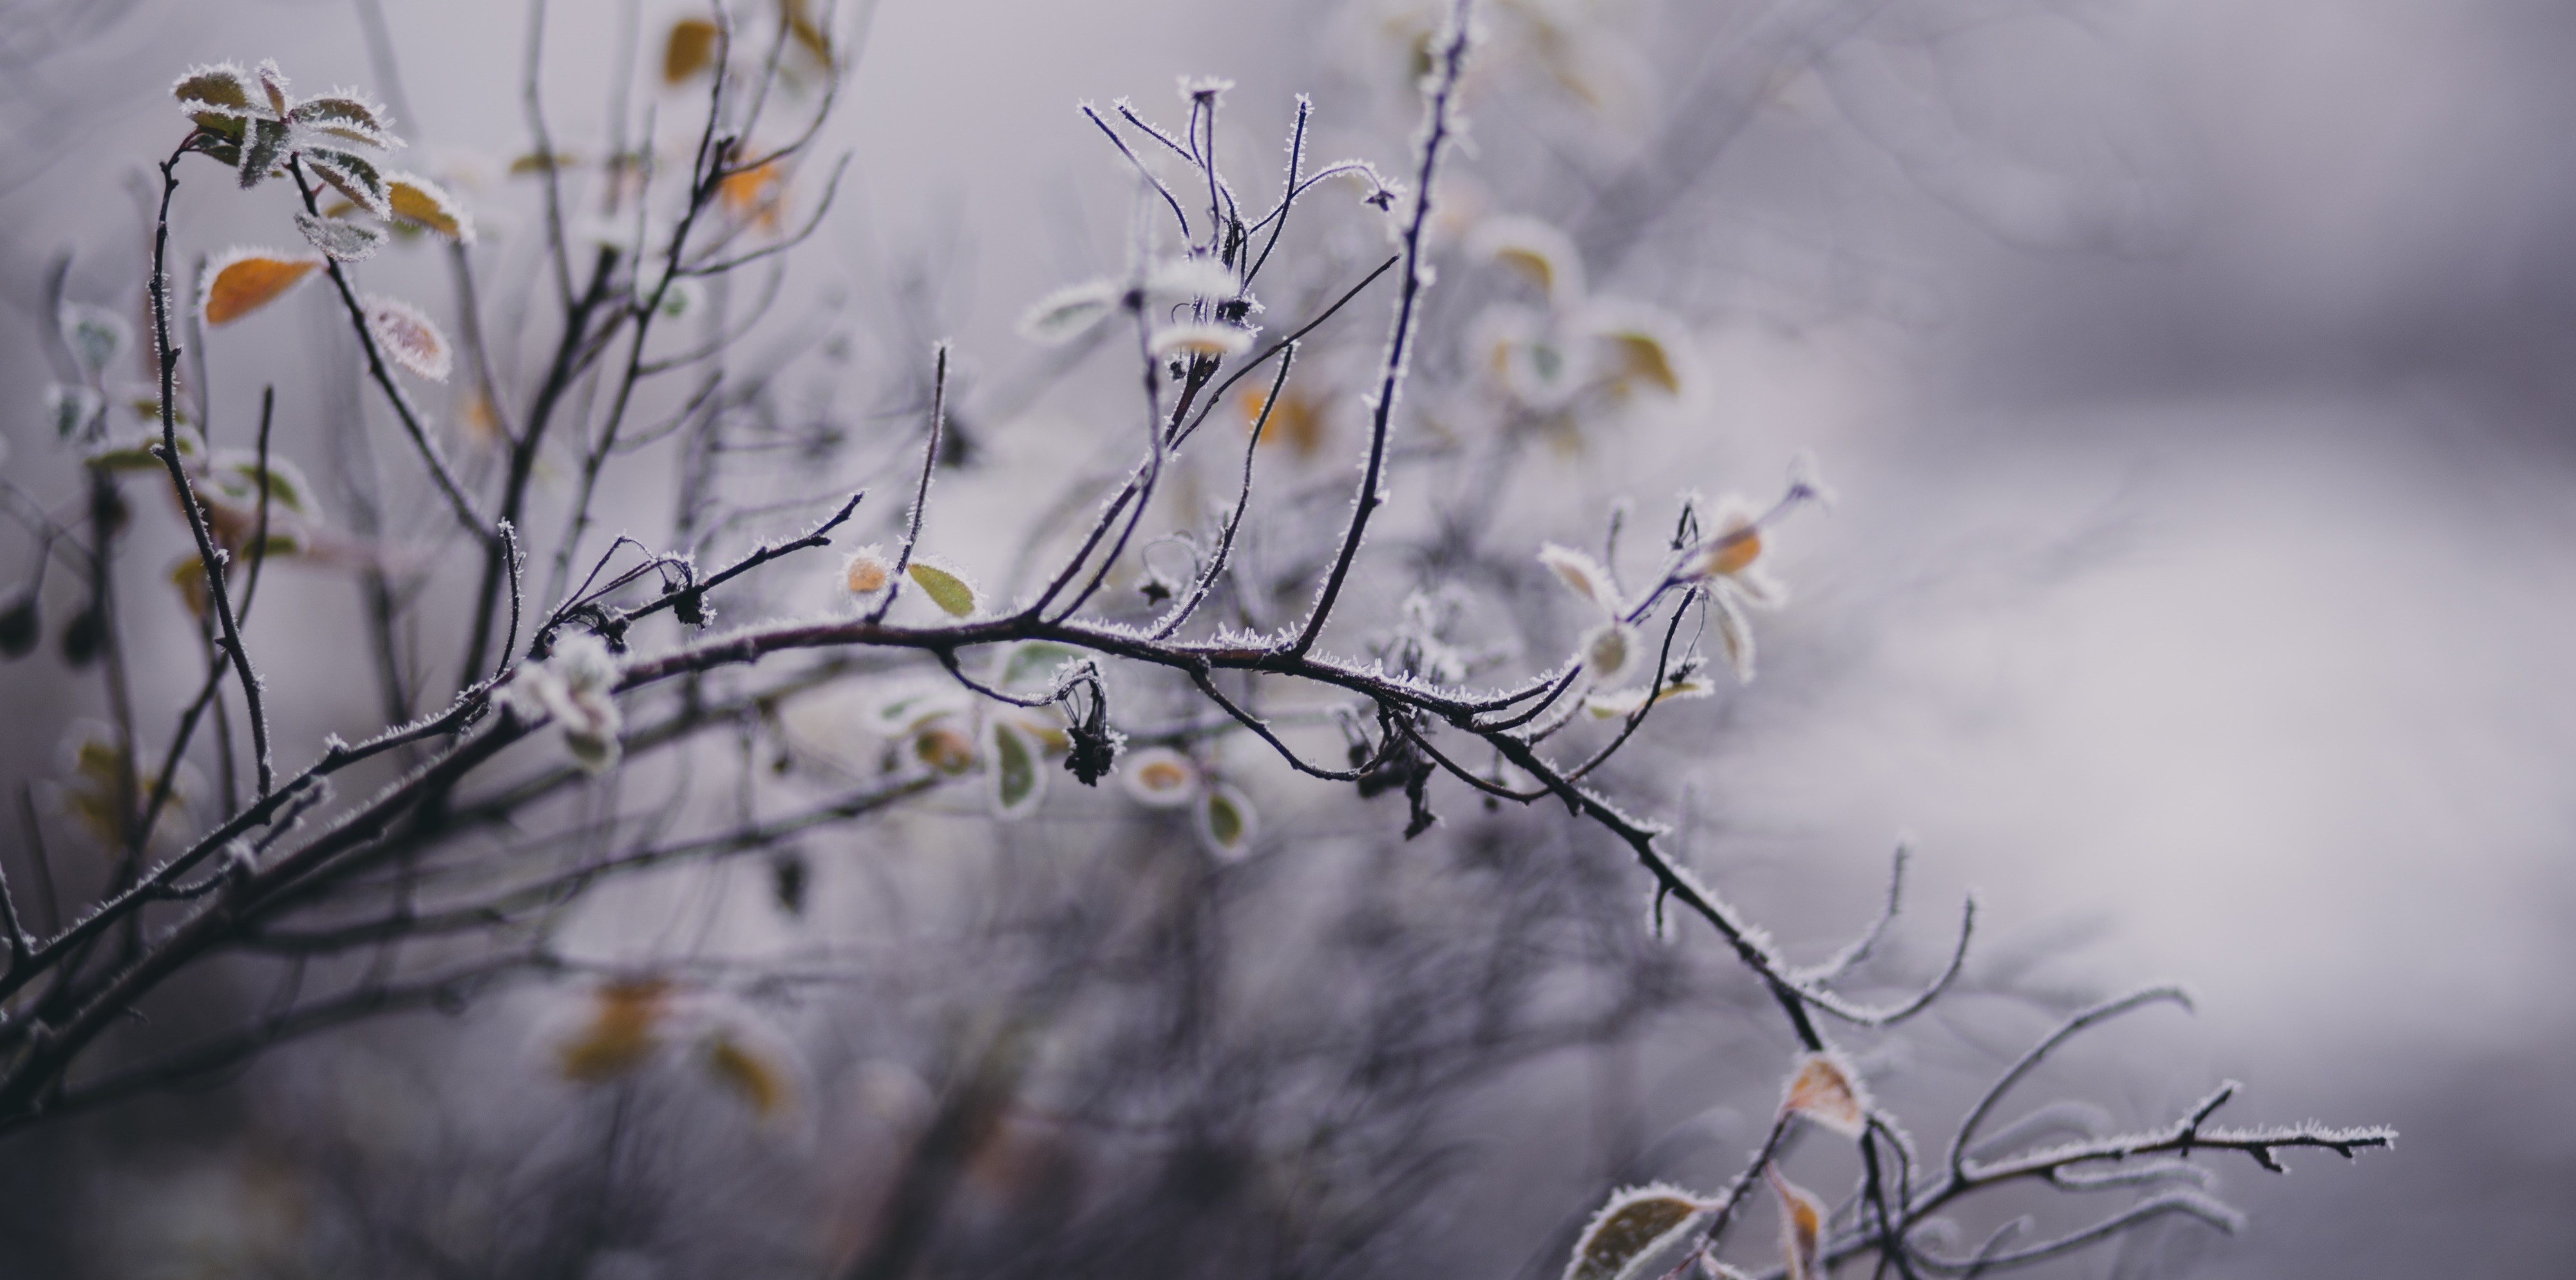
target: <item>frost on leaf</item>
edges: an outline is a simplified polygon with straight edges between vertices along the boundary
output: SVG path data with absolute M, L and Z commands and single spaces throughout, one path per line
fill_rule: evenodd
M 977 609 L 977 592 L 966 579 L 952 570 L 916 559 L 908 568 L 907 573 L 939 609 L 950 616 L 963 618 L 972 615 Z
M 1043 343 L 1061 343 L 1078 337 L 1111 313 L 1119 300 L 1120 288 L 1115 282 L 1105 280 L 1070 286 L 1056 291 L 1039 300 L 1020 318 L 1019 328 L 1024 337 Z
M 1228 863 L 1239 861 L 1249 854 L 1257 828 L 1257 815 L 1248 798 L 1238 789 L 1227 783 L 1213 782 L 1205 788 L 1197 812 L 1198 833 L 1209 852 L 1219 860 Z
M 1549 569 L 1578 597 L 1608 612 L 1616 612 L 1619 602 L 1618 593 L 1606 569 L 1586 553 L 1552 543 L 1542 545 L 1538 558 Z
M 993 764 L 995 814 L 1005 820 L 1017 820 L 1034 811 L 1044 796 L 1045 771 L 1040 768 L 1040 748 L 1020 726 L 1005 718 L 996 717 L 989 726 L 991 760 Z
M 1623 393 L 1641 383 L 1654 386 L 1667 395 L 1679 395 L 1683 384 L 1684 339 L 1680 326 L 1660 314 L 1625 304 L 1614 309 L 1604 309 L 1589 317 L 1586 327 L 1609 349 L 1604 362 L 1615 387 Z
M 361 261 L 373 254 L 383 244 L 384 232 L 375 226 L 333 218 L 325 218 L 299 212 L 294 215 L 295 224 L 311 244 L 333 260 L 347 262 Z
M 96 419 L 104 404 L 103 396 L 88 386 L 54 383 L 48 385 L 44 394 L 45 420 L 54 427 L 57 437 L 67 439 Z
M 1155 332 L 1150 341 L 1151 352 L 1160 358 L 1180 354 L 1212 356 L 1236 356 L 1248 351 L 1254 338 L 1250 331 L 1229 325 L 1212 323 L 1184 323 L 1170 326 Z
M 668 979 L 651 977 L 611 981 L 594 990 L 592 1014 L 574 1033 L 555 1045 L 556 1068 L 566 1080 L 595 1085 L 627 1074 L 641 1066 L 661 1043 L 661 1026 L 670 1011 L 672 987 Z
M 289 83 L 274 60 L 263 60 L 256 69 L 258 88 L 265 99 L 269 111 L 282 119 L 289 110 L 292 102 Z
M 1664 1183 L 1618 1190 L 1589 1221 L 1576 1244 L 1562 1280 L 1633 1280 L 1661 1255 L 1680 1243 L 1709 1206 L 1693 1195 Z
M 1004 689 L 1044 688 L 1052 686 L 1058 669 L 1066 663 L 1081 660 L 1083 652 L 1071 646 L 1051 641 L 1024 641 L 1011 648 L 1000 665 L 997 684 Z
M 721 32 L 715 23 L 703 18 L 689 17 L 675 22 L 666 37 L 662 73 L 666 84 L 678 85 L 713 66 Z
M 1121 777 L 1131 798 L 1150 808 L 1172 808 L 1187 804 L 1198 792 L 1201 779 L 1196 765 L 1179 752 L 1167 747 L 1147 747 L 1129 753 Z
M 309 148 L 300 153 L 304 162 L 315 174 L 356 205 L 379 217 L 392 216 L 385 179 L 373 163 L 347 151 L 324 148 Z M 246 153 L 244 173 L 248 172 L 248 157 Z
M 1713 595 L 1720 641 L 1731 669 L 1741 683 L 1748 683 L 1754 678 L 1756 666 L 1756 646 L 1751 624 L 1732 593 L 1718 592 Z
M 217 260 L 207 275 L 204 295 L 200 304 L 202 319 L 208 325 L 224 325 L 260 308 L 279 297 L 324 264 L 325 258 L 320 253 L 293 254 L 261 249 L 235 249 Z
M 281 121 L 255 119 L 250 121 L 247 134 L 241 143 L 237 161 L 240 187 L 249 189 L 270 174 L 287 153 L 292 131 Z
M 402 140 L 391 134 L 385 122 L 382 109 L 351 94 L 334 94 L 312 98 L 296 104 L 286 114 L 289 121 L 315 132 L 378 149 L 393 149 L 404 145 Z
M 1827 1273 L 1820 1258 L 1827 1209 L 1818 1197 L 1781 1176 L 1774 1165 L 1765 1165 L 1765 1174 L 1779 1199 L 1783 1224 L 1783 1246 L 1787 1280 L 1826 1280 Z
M 1489 219 L 1479 227 L 1471 241 L 1470 251 L 1520 272 L 1546 293 L 1552 303 L 1563 306 L 1582 298 L 1585 287 L 1581 257 L 1571 239 L 1560 229 L 1535 219 L 1509 216 Z
M 927 718 L 914 730 L 911 745 L 915 757 L 938 773 L 948 776 L 962 775 L 973 768 L 977 759 L 975 744 L 953 715 L 939 714 Z
M 1148 294 L 1158 300 L 1182 302 L 1204 299 L 1229 299 L 1237 295 L 1239 284 L 1234 273 L 1210 258 L 1181 258 L 1157 263 L 1147 275 L 1146 286 Z
M 387 353 L 409 370 L 434 381 L 445 381 L 452 369 L 452 350 L 444 334 L 424 313 L 404 302 L 379 296 L 365 298 L 365 312 L 369 330 Z
M 474 243 L 475 233 L 471 216 L 446 190 L 428 178 L 405 172 L 383 174 L 390 216 L 435 232 L 459 243 Z
M 1584 705 L 1592 716 L 1599 719 L 1623 718 L 1634 714 L 1649 704 L 1648 691 L 1641 687 L 1613 692 L 1594 693 L 1585 699 Z M 1706 679 L 1694 675 L 1667 682 L 1653 694 L 1651 701 L 1656 705 L 1666 701 L 1709 697 L 1714 691 L 1714 686 Z
M 254 91 L 247 73 L 236 64 L 220 63 L 192 69 L 174 84 L 172 91 L 182 110 L 192 116 L 206 114 L 237 118 L 256 114 L 265 109 L 254 104 Z
M 524 719 L 551 717 L 561 726 L 569 755 L 587 772 L 598 775 L 617 765 L 621 752 L 622 715 L 612 696 L 621 671 L 615 658 L 597 636 L 584 632 L 562 637 L 549 659 L 520 668 L 502 692 L 503 702 Z
M 1856 1073 L 1840 1054 L 1828 1050 L 1804 1054 L 1785 1089 L 1781 1110 L 1784 1115 L 1795 1114 L 1847 1137 L 1858 1137 L 1867 1126 L 1870 1107 L 1868 1096 Z
M 894 567 L 880 546 L 870 545 L 853 552 L 846 560 L 843 571 L 843 584 L 847 591 L 863 600 L 875 598 L 893 582 Z
M 132 333 L 130 324 L 116 313 L 101 307 L 73 303 L 64 305 L 59 320 L 63 338 L 85 370 L 94 375 L 102 373 L 130 346 Z
M 1605 621 L 1584 636 L 1580 650 L 1584 669 L 1596 684 L 1614 684 L 1627 675 L 1640 657 L 1643 646 L 1639 633 L 1631 626 L 1614 618 Z

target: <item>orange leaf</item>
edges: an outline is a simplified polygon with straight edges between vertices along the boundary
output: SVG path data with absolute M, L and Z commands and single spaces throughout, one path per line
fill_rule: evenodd
M 1865 1092 L 1852 1071 L 1838 1055 L 1828 1052 L 1805 1054 L 1788 1085 L 1782 1107 L 1783 1114 L 1797 1114 L 1847 1137 L 1857 1137 L 1866 1126 L 1869 1106 Z
M 222 325 L 242 317 L 278 298 L 326 262 L 320 253 L 294 254 L 246 248 L 226 255 L 210 275 L 201 306 L 205 324 Z
M 1787 1280 L 1825 1280 L 1826 1275 L 1821 1256 L 1826 1209 L 1822 1201 L 1812 1193 L 1789 1182 L 1778 1173 L 1776 1166 L 1765 1165 L 1765 1174 L 1780 1199 L 1783 1221 L 1783 1246 L 1787 1268 Z
M 563 1077 L 579 1083 L 597 1083 L 623 1075 L 639 1066 L 660 1043 L 658 1027 L 668 1009 L 671 985 L 666 978 L 645 978 L 613 981 L 596 990 L 594 1012 L 580 1032 L 557 1047 L 557 1063 Z
M 432 230 L 460 243 L 470 244 L 475 240 L 472 219 L 455 199 L 435 182 L 417 175 L 397 172 L 384 175 L 390 210 L 394 217 Z
M 666 83 L 676 85 L 685 81 L 712 64 L 720 33 L 714 22 L 700 18 L 685 18 L 675 23 L 670 30 L 666 44 L 663 72 Z

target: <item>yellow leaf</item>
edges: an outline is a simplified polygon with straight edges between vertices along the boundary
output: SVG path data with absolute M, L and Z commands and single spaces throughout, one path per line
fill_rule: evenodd
M 1678 394 L 1680 382 L 1670 355 L 1662 342 L 1653 335 L 1640 332 L 1623 332 L 1609 335 L 1620 353 L 1623 374 L 1652 382 L 1668 394 Z
M 946 569 L 917 560 L 909 566 L 908 574 L 942 611 L 954 617 L 967 617 L 975 612 L 977 605 L 975 590 L 964 578 Z
M 275 251 L 244 249 L 226 255 L 209 275 L 201 305 L 203 321 L 210 325 L 225 325 L 270 303 L 320 268 L 326 260 L 320 253 L 292 254 Z
M 780 162 L 773 161 L 724 176 L 719 185 L 719 196 L 727 211 L 738 221 L 748 222 L 765 231 L 775 231 L 779 228 L 785 181 L 785 170 Z
M 786 1106 L 792 1094 L 788 1073 L 781 1064 L 771 1061 L 764 1053 L 729 1034 L 719 1033 L 708 1045 L 707 1068 L 718 1081 L 740 1095 L 756 1116 L 766 1118 Z
M 1620 1190 L 1593 1216 L 1578 1240 L 1564 1274 L 1564 1280 L 1623 1280 L 1644 1269 L 1641 1265 L 1680 1242 L 1707 1206 L 1698 1198 L 1670 1185 L 1658 1184 Z
M 1783 1223 L 1783 1244 L 1788 1280 L 1826 1280 L 1826 1272 L 1820 1257 L 1827 1208 L 1816 1195 L 1783 1179 L 1774 1166 L 1765 1165 L 1765 1173 L 1780 1201 Z
M 1262 434 L 1257 447 L 1266 448 L 1284 440 L 1300 458 L 1314 456 L 1322 445 L 1325 426 L 1323 413 L 1311 399 L 1294 392 L 1283 392 L 1276 407 L 1270 408 L 1265 393 L 1250 390 L 1240 398 L 1247 430 L 1260 425 Z M 1264 409 L 1268 409 L 1268 422 L 1263 426 Z
M 684 18 L 673 24 L 668 35 L 664 52 L 663 75 L 667 84 L 678 85 L 712 66 L 720 32 L 715 23 L 704 18 Z
M 429 179 L 409 173 L 385 174 L 390 211 L 394 217 L 427 228 L 460 243 L 471 244 L 475 238 L 471 217 L 449 193 Z
M 612 981 L 596 989 L 594 1013 L 578 1034 L 557 1047 L 557 1068 L 567 1080 L 592 1085 L 615 1078 L 638 1068 L 659 1044 L 659 1025 L 668 1010 L 672 988 L 668 979 L 652 977 Z

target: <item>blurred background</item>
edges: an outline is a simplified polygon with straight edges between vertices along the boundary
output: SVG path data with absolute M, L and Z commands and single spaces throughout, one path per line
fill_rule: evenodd
M 2395 1154 L 2299 1160 L 2290 1179 L 2221 1166 L 2250 1232 L 2094 1256 L 2064 1272 L 2230 1276 L 2548 1274 L 2576 1248 L 2576 1102 L 2566 1091 L 2576 900 L 2576 326 L 2575 9 L 2534 0 L 1972 0 L 1700 5 L 1530 3 L 1495 16 L 1506 59 L 1473 99 L 1453 218 L 1520 213 L 1573 227 L 1596 294 L 1649 300 L 1689 324 L 1696 368 L 1682 401 L 1594 439 L 1531 482 L 1577 512 L 1632 498 L 1650 525 L 1678 482 L 1767 494 L 1794 454 L 1815 454 L 1838 498 L 1776 539 L 1795 604 L 1764 624 L 1762 679 L 1662 741 L 1702 869 L 1793 942 L 1826 945 L 1868 916 L 1893 844 L 1910 844 L 1917 958 L 1938 951 L 1947 904 L 1976 889 L 1991 972 L 2088 992 L 2171 978 L 2198 994 L 2197 1018 L 2158 1014 L 2092 1065 L 2097 1099 L 2157 1114 L 2236 1077 L 2239 1121 L 2389 1122 L 2405 1134 Z M 822 144 L 852 166 L 817 243 L 813 307 L 913 297 L 864 331 L 955 335 L 968 366 L 1002 371 L 1027 350 L 1012 325 L 1032 297 L 1118 265 L 1133 188 L 1072 104 L 1123 97 L 1176 117 L 1175 75 L 1225 75 L 1245 171 L 1273 165 L 1295 93 L 1315 95 L 1321 155 L 1363 154 L 1400 173 L 1412 123 L 1401 3 L 882 0 Z M 0 370 L 9 370 L 6 476 L 33 493 L 72 483 L 35 409 L 43 276 L 63 250 L 88 297 L 140 284 L 142 233 L 130 183 L 176 136 L 163 86 L 192 61 L 275 57 L 306 85 L 378 82 L 359 5 L 342 0 L 10 0 L 0 44 Z M 263 1210 L 240 1162 L 332 1163 L 260 1134 L 294 1130 L 299 1097 L 348 1094 L 354 1056 L 408 1054 L 450 1083 L 507 1078 L 547 1013 L 530 1003 L 277 1055 L 284 1066 L 173 1107 L 224 1110 L 197 1133 L 165 1108 L 0 1145 L 0 1276 L 306 1274 L 226 1244 Z M 1442 1274 L 1554 1274 L 1548 1238 L 1613 1175 L 1724 1176 L 1774 1083 L 1711 1084 L 1732 1043 L 1684 999 L 1614 1053 L 1538 1059 L 1474 1096 L 1397 1248 L 1336 1263 Z M 503 171 L 528 145 L 517 102 L 526 10 L 510 0 L 381 0 L 417 145 L 479 202 L 496 253 L 530 230 Z M 545 91 L 563 137 L 598 136 L 631 22 L 646 53 L 685 5 L 555 3 Z M 90 691 L 34 660 L 0 670 L 9 778 L 48 777 Z M 982 428 L 993 467 L 958 484 L 1005 495 L 1051 458 L 1045 402 Z M 466 1107 L 424 1155 L 509 1146 L 510 1119 L 561 1104 L 537 1092 Z M 565 1274 L 700 1274 L 701 1265 L 640 1248 Z M 937 814 L 866 838 L 902 846 L 983 840 Z M 905 1115 L 917 1077 L 852 1068 L 885 1115 Z M 1655 1141 L 1696 1123 L 1723 1145 L 1655 1168 Z M 369 699 L 357 688 L 297 729 L 364 729 Z M 1637 886 L 1603 860 L 1605 918 L 1633 927 Z M 196 242 L 258 236 L 252 216 L 208 204 Z M 1352 816 L 1281 801 L 1271 829 L 1345 828 Z M 338 588 L 292 585 L 327 643 Z M 938 981 L 912 972 L 871 999 L 926 1001 Z M 1441 314 L 1425 349 L 1454 353 L 1469 317 Z M 859 1141 L 826 1123 L 805 1162 Z M 685 1136 L 664 1159 L 735 1158 Z M 793 1195 L 864 1194 L 824 1176 Z M 1550 46 L 1535 13 L 1584 38 Z

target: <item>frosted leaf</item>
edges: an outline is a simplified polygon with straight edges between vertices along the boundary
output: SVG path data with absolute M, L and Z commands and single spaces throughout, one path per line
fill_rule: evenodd
M 1720 591 L 1712 594 L 1721 645 L 1731 669 L 1741 683 L 1748 683 L 1754 678 L 1756 666 L 1756 646 L 1751 624 L 1731 592 Z
M 662 977 L 619 979 L 601 985 L 592 994 L 592 1015 L 555 1047 L 556 1068 L 565 1079 L 582 1084 L 598 1084 L 621 1077 L 642 1066 L 662 1042 L 663 1025 L 671 1009 L 672 983 Z
M 880 546 L 871 544 L 855 551 L 846 559 L 843 570 L 843 586 L 851 594 L 864 600 L 872 599 L 886 590 L 894 580 L 894 564 Z
M 240 450 L 226 450 L 216 453 L 210 463 L 206 482 L 225 498 L 243 504 L 257 504 L 265 481 L 267 497 L 274 506 L 301 516 L 311 514 L 310 497 L 312 490 L 299 468 L 287 459 L 271 456 L 264 470 L 257 454 Z
M 1787 1181 L 1773 1165 L 1765 1165 L 1765 1174 L 1779 1199 L 1783 1223 L 1783 1249 L 1786 1266 L 1786 1280 L 1827 1280 L 1827 1274 L 1820 1257 L 1827 1211 L 1822 1201 L 1812 1193 Z
M 718 184 L 718 195 L 725 209 L 737 221 L 752 223 L 767 231 L 778 231 L 786 190 L 787 169 L 783 161 L 773 161 L 728 174 Z
M 324 135 L 378 149 L 395 149 L 406 144 L 391 134 L 385 122 L 383 109 L 357 96 L 344 93 L 320 96 L 297 103 L 285 115 L 294 124 Z
M 405 172 L 383 174 L 391 216 L 438 233 L 458 243 L 471 244 L 475 241 L 474 225 L 470 214 L 439 184 L 423 176 Z
M 1694 1195 L 1673 1186 L 1661 1183 L 1618 1190 L 1592 1217 L 1577 1240 L 1562 1280 L 1636 1280 L 1663 1253 L 1682 1243 L 1710 1206 Z
M 356 205 L 379 217 L 392 216 L 385 179 L 371 161 L 346 151 L 316 147 L 300 152 L 304 162 L 315 174 Z M 246 151 L 244 173 L 249 173 L 249 156 Z
M 283 122 L 264 119 L 255 119 L 250 122 L 247 134 L 241 145 L 237 161 L 239 186 L 250 190 L 271 173 L 286 156 L 291 138 L 291 130 Z
M 908 575 L 941 611 L 953 617 L 965 618 L 974 614 L 978 606 L 977 592 L 970 582 L 952 569 L 917 558 L 908 568 Z
M 347 262 L 361 261 L 370 256 L 382 245 L 386 235 L 379 227 L 333 218 L 322 218 L 300 212 L 294 215 L 295 224 L 311 244 L 333 260 Z
M 712 67 L 721 32 L 715 23 L 704 18 L 688 17 L 675 22 L 666 37 L 662 73 L 666 84 L 677 85 Z
M 1599 719 L 1626 718 L 1648 705 L 1647 690 L 1641 687 L 1613 692 L 1596 693 L 1586 697 L 1584 705 L 1592 716 Z M 1694 675 L 1675 681 L 1669 681 L 1653 695 L 1652 701 L 1657 704 L 1670 700 L 1704 698 L 1714 693 L 1714 685 L 1704 678 Z
M 1762 531 L 1752 505 L 1739 495 L 1728 494 L 1718 500 L 1711 518 L 1716 532 L 1693 549 L 1686 559 L 1684 572 L 1689 576 L 1703 579 L 1741 574 L 1752 567 L 1764 550 Z
M 1169 260 L 1156 264 L 1146 277 L 1146 289 L 1149 296 L 1159 301 L 1183 302 L 1204 299 L 1228 299 L 1236 296 L 1239 285 L 1234 273 L 1211 258 L 1194 257 Z
M 380 346 L 403 366 L 432 381 L 444 381 L 452 371 L 452 350 L 443 332 L 423 313 L 405 302 L 373 295 L 363 300 L 368 326 Z
M 1169 326 L 1154 333 L 1148 347 L 1157 358 L 1179 354 L 1228 357 L 1242 354 L 1250 349 L 1254 337 L 1250 331 L 1225 324 L 1211 323 L 1182 323 Z
M 1249 854 L 1257 829 L 1257 813 L 1244 793 L 1228 783 L 1212 782 L 1204 789 L 1196 815 L 1198 832 L 1208 851 L 1221 862 L 1237 862 Z
M 1470 252 L 1511 268 L 1532 280 L 1556 306 L 1568 306 L 1582 299 L 1586 288 L 1580 255 L 1570 236 L 1552 225 L 1528 217 L 1502 216 L 1483 221 L 1469 241 Z
M 915 757 L 938 773 L 948 776 L 959 776 L 973 769 L 978 759 L 975 741 L 953 715 L 938 715 L 929 718 L 913 732 L 912 747 Z
M 93 375 L 103 373 L 131 344 L 132 328 L 125 318 L 110 310 L 85 304 L 71 303 L 63 307 L 60 317 L 62 335 L 83 368 Z
M 58 438 L 68 438 L 81 430 L 95 419 L 104 406 L 103 397 L 91 387 L 55 383 L 47 385 L 44 395 L 45 420 L 52 425 Z
M 1656 387 L 1669 396 L 1679 394 L 1685 382 L 1684 371 L 1689 361 L 1689 332 L 1680 323 L 1662 311 L 1632 303 L 1616 302 L 1587 307 L 1580 327 L 1608 348 L 1607 375 L 1622 392 L 1642 383 Z
M 279 117 L 284 117 L 292 104 L 289 82 L 272 58 L 259 63 L 255 71 L 258 87 L 270 111 Z
M 1614 684 L 1626 676 L 1642 657 L 1643 641 L 1636 629 L 1614 618 L 1605 621 L 1586 634 L 1581 641 L 1580 652 L 1585 670 L 1596 684 Z
M 1061 343 L 1077 337 L 1108 316 L 1117 305 L 1121 290 L 1117 282 L 1104 280 L 1071 286 L 1051 293 L 1032 306 L 1019 320 L 1019 329 L 1023 336 L 1044 343 Z
M 1197 766 L 1184 755 L 1170 748 L 1157 746 L 1128 752 L 1120 776 L 1130 798 L 1150 808 L 1173 808 L 1186 804 L 1198 793 L 1202 779 Z
M 1796 1114 L 1846 1137 L 1858 1137 L 1867 1126 L 1870 1103 L 1865 1087 L 1849 1063 L 1838 1053 L 1828 1050 L 1804 1054 L 1785 1088 L 1781 1110 L 1783 1115 Z
M 579 766 L 596 776 L 616 766 L 621 756 L 622 715 L 612 696 L 620 671 L 618 662 L 599 637 L 583 632 L 562 637 L 548 659 L 522 667 L 502 690 L 503 703 L 525 718 L 550 717 L 561 727 L 568 752 Z
M 207 273 L 200 309 L 203 322 L 211 326 L 225 325 L 270 303 L 324 265 L 325 257 L 317 253 L 296 254 L 264 249 L 236 248 L 216 259 Z
M 1001 662 L 996 683 L 1005 690 L 1053 686 L 1056 672 L 1066 663 L 1080 660 L 1084 654 L 1074 647 L 1051 641 L 1024 641 L 1012 647 Z
M 1588 554 L 1553 543 L 1545 543 L 1538 553 L 1538 560 L 1550 570 L 1578 597 L 1607 612 L 1615 613 L 1619 605 L 1619 594 L 1608 571 Z
M 235 64 L 229 62 L 193 68 L 174 83 L 172 92 L 182 111 L 192 115 L 209 114 L 238 118 L 258 114 L 266 108 L 254 102 L 254 89 L 248 73 Z
M 1026 816 L 1037 808 L 1044 795 L 1046 771 L 1039 767 L 1040 748 L 1019 725 L 997 716 L 988 727 L 989 747 L 994 783 L 994 809 L 997 817 L 1009 822 Z

